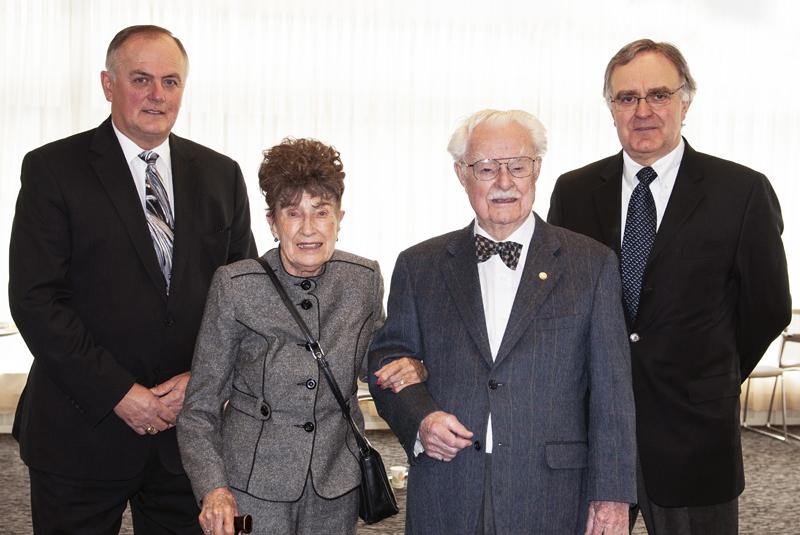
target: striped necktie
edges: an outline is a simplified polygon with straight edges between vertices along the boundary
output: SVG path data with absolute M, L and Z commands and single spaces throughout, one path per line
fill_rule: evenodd
M 146 195 L 146 208 L 145 213 L 149 229 L 160 268 L 165 278 L 168 294 L 172 267 L 172 256 L 174 236 L 174 220 L 168 197 L 161 177 L 155 165 L 159 155 L 152 151 L 145 151 L 138 155 L 147 165 L 145 173 Z
M 657 173 L 650 167 L 645 167 L 636 174 L 639 181 L 632 193 L 628 206 L 624 236 L 621 249 L 621 260 L 620 265 L 623 287 L 623 298 L 627 314 L 631 323 L 637 318 L 643 275 L 656 236 L 656 210 L 653 195 L 648 186 L 657 178 Z

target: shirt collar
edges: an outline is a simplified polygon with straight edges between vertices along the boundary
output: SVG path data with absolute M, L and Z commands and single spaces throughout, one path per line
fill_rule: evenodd
M 114 124 L 112 119 L 112 126 L 122 149 L 126 160 L 130 164 L 137 161 L 144 163 L 145 162 L 138 157 L 144 150 L 119 130 Z M 155 148 L 151 149 L 159 155 L 158 163 L 157 164 L 160 169 L 163 163 L 164 169 L 171 169 L 171 163 L 169 141 L 168 137 L 164 142 Z
M 685 148 L 685 143 L 682 136 L 677 146 L 669 153 L 649 166 L 654 170 L 659 177 L 665 176 L 674 168 L 679 166 L 682 159 Z M 623 179 L 629 182 L 633 188 L 639 183 L 636 175 L 640 170 L 646 167 L 634 161 L 632 157 L 627 152 L 623 150 Z M 653 184 L 664 184 L 657 180 Z
M 530 243 L 534 234 L 536 219 L 531 212 L 526 219 L 526 221 L 509 236 L 504 241 L 510 241 L 522 244 L 523 248 L 527 247 Z M 481 227 L 477 219 L 475 219 L 473 232 L 494 241 L 490 234 Z

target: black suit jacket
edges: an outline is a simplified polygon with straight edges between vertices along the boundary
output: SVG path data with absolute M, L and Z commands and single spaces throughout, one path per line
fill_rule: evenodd
M 11 235 L 9 297 L 12 315 L 35 359 L 16 412 L 13 434 L 19 440 L 22 459 L 32 468 L 77 478 L 109 479 L 130 478 L 140 472 L 154 447 L 169 470 L 182 473 L 174 428 L 153 436 L 139 436 L 112 411 L 135 382 L 150 387 L 189 369 L 210 279 L 218 266 L 257 254 L 250 226 L 248 199 L 240 169 L 235 161 L 175 135 L 170 136 L 175 214 L 173 270 L 169 297 L 155 254 L 141 202 L 109 118 L 97 128 L 44 146 L 27 154 L 22 163 L 21 183 Z
M 687 143 L 679 171 L 644 274 L 637 320 L 628 323 L 637 414 L 638 449 L 649 496 L 655 503 L 666 506 L 695 506 L 722 503 L 739 495 L 744 487 L 738 417 L 740 384 L 757 364 L 767 347 L 790 320 L 791 308 L 786 260 L 781 237 L 783 226 L 778 198 L 764 175 L 737 164 L 694 151 Z M 622 153 L 560 176 L 553 190 L 548 221 L 581 233 L 620 251 Z

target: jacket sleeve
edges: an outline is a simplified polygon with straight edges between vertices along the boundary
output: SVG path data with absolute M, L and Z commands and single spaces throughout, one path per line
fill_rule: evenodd
M 229 278 L 224 267 L 220 267 L 215 274 L 209 290 L 205 310 L 194 353 L 189 384 L 187 388 L 184 405 L 177 422 L 177 435 L 182 461 L 199 503 L 211 489 L 228 486 L 223 453 L 222 428 L 223 403 L 230 398 L 233 372 L 243 327 L 236 321 L 234 310 L 234 297 L 226 282 Z
M 25 156 L 22 164 L 21 183 L 11 234 L 9 257 L 9 300 L 12 316 L 35 360 L 35 364 L 75 403 L 91 425 L 96 425 L 108 415 L 134 384 L 136 378 L 117 362 L 110 352 L 97 344 L 79 316 L 70 304 L 74 291 L 71 281 L 71 255 L 72 241 L 71 210 L 91 210 L 90 206 L 69 206 L 62 192 L 57 170 L 36 151 Z
M 588 368 L 589 376 L 589 478 L 588 497 L 592 501 L 636 502 L 636 471 L 635 414 L 632 384 L 630 353 L 620 296 L 621 286 L 616 257 L 613 252 L 608 251 L 596 284 L 591 315 L 589 358 Z
M 739 283 L 736 336 L 740 362 L 741 381 L 745 380 L 755 367 L 770 344 L 791 320 L 791 302 L 785 253 L 781 237 L 783 224 L 780 206 L 776 195 L 766 177 L 760 174 L 751 189 L 741 226 L 740 237 L 736 253 L 735 275 Z
M 375 372 L 393 359 L 404 356 L 423 359 L 422 348 L 422 335 L 416 311 L 416 296 L 405 256 L 401 254 L 398 258 L 393 274 L 388 304 L 388 313 L 386 321 L 375 337 L 369 353 L 369 387 L 379 413 L 395 433 L 406 451 L 410 462 L 414 459 L 414 446 L 420 423 L 430 413 L 440 409 L 433 399 L 425 383 L 412 385 L 395 394 L 389 390 L 381 390 L 376 383 Z
M 235 186 L 235 200 L 234 217 L 231 229 L 231 243 L 227 263 L 232 263 L 239 260 L 250 258 L 254 259 L 258 256 L 257 249 L 251 227 L 249 200 L 245 183 L 239 165 L 235 163 L 235 171 L 236 175 Z

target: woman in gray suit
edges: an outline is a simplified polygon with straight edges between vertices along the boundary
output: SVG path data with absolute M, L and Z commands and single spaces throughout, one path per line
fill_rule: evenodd
M 355 534 L 360 477 L 356 444 L 336 401 L 310 353 L 304 348 L 304 337 L 259 262 L 244 260 L 218 269 L 211 285 L 192 365 L 192 374 L 178 423 L 178 436 L 182 460 L 202 509 L 199 520 L 207 534 L 233 534 L 233 516 L 241 512 L 253 515 L 255 532 L 267 534 Z M 288 139 L 265 152 L 258 179 L 268 206 L 267 219 L 278 246 L 263 257 L 276 273 L 298 311 L 326 351 L 332 371 L 351 408 L 354 418 L 363 428 L 363 418 L 358 408 L 356 378 L 366 374 L 365 355 L 374 331 L 383 323 L 383 282 L 377 262 L 335 249 L 340 223 L 344 173 L 338 151 L 312 139 Z M 384 386 L 396 391 L 424 379 L 425 369 L 413 359 L 399 359 L 377 373 Z

